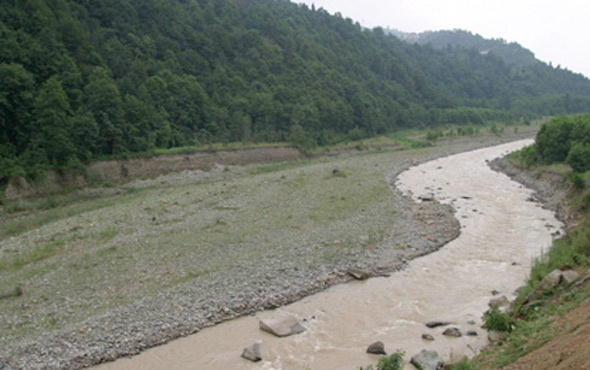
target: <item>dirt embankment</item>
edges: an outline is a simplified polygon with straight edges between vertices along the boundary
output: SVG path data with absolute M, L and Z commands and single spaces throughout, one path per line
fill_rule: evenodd
M 514 370 L 537 369 L 541 370 L 558 369 L 590 369 L 590 307 L 590 301 L 586 300 L 578 307 L 560 317 L 556 317 L 552 327 L 557 334 L 553 339 L 541 347 L 527 354 L 519 359 L 513 364 L 504 368 Z M 530 188 L 536 190 L 536 194 L 547 208 L 555 211 L 558 218 L 565 223 L 568 229 L 579 222 L 580 216 L 572 210 L 567 201 L 568 183 L 564 177 L 554 173 L 527 171 L 513 165 L 508 158 L 502 158 L 492 162 L 490 166 L 495 170 L 503 172 L 516 181 Z M 587 275 L 580 283 L 575 285 L 575 289 L 580 289 L 583 284 L 587 286 L 590 282 Z
M 568 184 L 565 178 L 558 174 L 546 172 L 533 172 L 521 169 L 513 164 L 506 156 L 490 162 L 490 166 L 493 170 L 504 173 L 515 181 L 520 183 L 529 188 L 535 190 L 537 198 L 543 205 L 546 208 L 556 212 L 557 218 L 569 227 L 577 220 L 577 215 L 572 211 L 568 205 L 566 197 Z
M 267 147 L 265 148 L 254 148 L 224 151 L 198 152 L 126 159 L 117 159 L 93 162 L 87 166 L 84 176 L 70 171 L 60 171 L 54 170 L 48 171 L 44 179 L 36 183 L 29 182 L 22 177 L 12 181 L 8 186 L 5 192 L 5 198 L 11 200 L 31 196 L 52 194 L 68 189 L 82 188 L 88 185 L 87 179 L 94 181 L 112 181 L 116 182 L 147 177 L 152 177 L 173 172 L 180 172 L 188 170 L 208 170 L 217 164 L 224 165 L 241 165 L 287 161 L 303 158 L 305 155 L 297 149 L 292 147 Z

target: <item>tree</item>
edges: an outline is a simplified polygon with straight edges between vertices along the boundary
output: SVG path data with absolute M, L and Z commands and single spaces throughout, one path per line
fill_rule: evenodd
M 35 118 L 36 134 L 33 140 L 37 142 L 40 148 L 44 150 L 50 163 L 54 165 L 64 165 L 75 152 L 75 147 L 71 139 L 71 132 L 72 126 L 70 106 L 66 95 L 62 87 L 61 81 L 56 77 L 50 77 L 42 86 L 34 102 L 34 114 Z
M 34 94 L 34 75 L 29 72 L 20 64 L 12 64 L 0 63 L 0 143 L 10 143 L 16 151 L 15 155 L 23 152 L 28 144 L 32 131 L 30 124 L 31 111 Z
M 100 141 L 99 144 L 99 152 L 105 154 L 112 154 L 121 152 L 125 149 L 123 145 L 124 119 L 123 105 L 119 90 L 115 82 L 109 74 L 104 68 L 97 67 L 93 69 L 88 82 L 84 89 L 84 93 L 86 100 L 86 104 L 90 112 L 92 112 L 98 125 Z

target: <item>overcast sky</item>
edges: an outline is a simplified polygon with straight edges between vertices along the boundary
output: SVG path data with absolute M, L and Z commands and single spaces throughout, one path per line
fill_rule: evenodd
M 590 37 L 590 1 L 586 0 L 418 0 L 292 0 L 300 3 L 315 4 L 316 8 L 322 7 L 331 13 L 339 12 L 344 16 L 359 22 L 363 26 L 372 28 L 378 26 L 394 28 L 407 32 L 418 32 L 430 30 L 464 29 L 488 38 L 502 38 L 510 42 L 516 42 L 529 49 L 541 60 L 590 77 L 590 43 L 587 38 Z

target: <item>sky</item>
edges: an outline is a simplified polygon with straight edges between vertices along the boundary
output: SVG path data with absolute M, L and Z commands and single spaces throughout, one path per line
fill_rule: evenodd
M 463 29 L 487 38 L 502 38 L 509 42 L 516 42 L 533 52 L 537 58 L 547 63 L 551 62 L 555 66 L 559 65 L 577 73 L 581 73 L 590 78 L 590 42 L 586 41 L 586 37 L 590 37 L 590 1 L 585 0 L 434 0 L 292 0 L 310 6 L 314 4 L 316 8 L 322 7 L 330 13 L 340 12 L 342 16 L 359 22 L 362 26 L 371 28 L 379 26 L 393 28 L 406 32 L 418 32 L 433 30 Z

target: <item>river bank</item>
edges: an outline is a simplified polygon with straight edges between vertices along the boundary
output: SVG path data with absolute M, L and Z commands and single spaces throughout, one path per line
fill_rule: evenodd
M 459 230 L 451 208 L 432 202 L 417 205 L 396 191 L 384 196 L 382 188 L 366 202 L 353 205 L 347 203 L 318 210 L 327 220 L 335 210 L 347 215 L 317 229 L 303 221 L 310 213 L 285 215 L 285 222 L 295 221 L 293 233 L 273 237 L 272 250 L 256 247 L 262 240 L 248 239 L 249 246 L 235 241 L 231 247 L 217 252 L 209 247 L 206 254 L 189 255 L 186 246 L 170 255 L 158 249 L 152 256 L 157 265 L 142 261 L 156 246 L 147 244 L 135 251 L 122 248 L 134 238 L 144 243 L 164 233 L 176 233 L 196 226 L 193 204 L 202 203 L 208 197 L 218 197 L 208 207 L 210 213 L 198 215 L 209 220 L 205 228 L 223 230 L 233 227 L 231 214 L 254 204 L 237 203 L 231 189 L 245 190 L 231 181 L 252 178 L 239 175 L 234 179 L 227 177 L 212 183 L 195 199 L 187 195 L 195 190 L 190 182 L 179 187 L 149 188 L 149 198 L 142 195 L 124 211 L 118 206 L 53 223 L 50 230 L 43 228 L 1 242 L 0 249 L 6 256 L 11 249 L 24 247 L 32 242 L 54 238 L 59 232 L 70 235 L 77 228 L 88 227 L 92 244 L 101 244 L 95 255 L 83 256 L 91 246 L 79 240 L 66 241 L 64 249 L 78 251 L 81 259 L 72 260 L 70 255 L 58 254 L 37 267 L 46 269 L 42 277 L 32 276 L 34 263 L 14 271 L 5 281 L 21 283 L 24 293 L 21 297 L 2 301 L 0 366 L 11 368 L 78 368 L 137 353 L 142 350 L 194 332 L 219 322 L 264 309 L 281 306 L 350 279 L 347 273 L 351 268 L 364 269 L 375 275 L 392 272 L 403 268 L 408 260 L 433 251 L 458 235 Z M 514 136 L 479 138 L 475 141 L 458 140 L 433 149 L 387 153 L 331 160 L 304 167 L 258 175 L 248 187 L 252 203 L 262 203 L 273 192 L 288 190 L 296 193 L 302 182 L 315 177 L 314 187 L 326 188 L 326 180 L 337 191 L 350 192 L 339 198 L 354 197 L 355 191 L 345 189 L 363 184 L 362 177 L 354 178 L 356 169 L 373 168 L 371 175 L 382 180 L 387 173 L 389 184 L 403 170 L 416 163 L 467 150 L 513 140 Z M 118 264 L 127 258 L 137 259 L 125 273 L 129 278 L 117 282 L 112 289 L 100 279 L 110 282 L 111 277 L 103 274 L 121 273 Z M 145 289 L 135 281 L 168 280 L 169 289 L 158 288 L 165 284 Z M 91 307 L 110 297 L 120 300 L 120 304 L 93 311 Z M 95 281 L 82 282 L 60 276 L 73 273 L 90 275 Z M 338 194 L 320 192 L 319 196 L 338 204 Z M 283 212 L 302 200 L 294 199 L 280 205 Z M 272 186 L 259 195 L 254 189 L 263 183 Z M 180 262 L 186 260 L 200 268 L 191 270 Z M 381 219 L 371 234 L 365 227 Z M 52 267 L 61 259 L 67 260 L 56 272 Z M 107 270 L 101 275 L 92 275 L 99 267 Z M 113 224 L 129 224 L 115 231 Z M 168 277 L 174 270 L 181 270 L 180 274 Z M 168 212 L 160 212 L 154 207 L 167 208 Z M 18 331 L 19 324 L 29 330 Z M 248 218 L 261 216 L 247 213 Z M 340 177 L 334 169 L 342 170 Z M 160 239 L 158 246 L 167 242 Z
M 517 142 L 447 157 L 413 167 L 396 178 L 396 187 L 418 202 L 427 203 L 435 199 L 453 206 L 462 228 L 461 235 L 436 252 L 408 262 L 408 266 L 401 272 L 360 282 L 339 285 L 279 309 L 256 313 L 255 317 L 245 317 L 215 326 L 194 335 L 145 352 L 136 357 L 99 367 L 111 370 L 175 368 L 181 369 L 204 368 L 259 369 L 302 369 L 354 368 L 377 360 L 365 351 L 368 345 L 376 341 L 383 342 L 388 354 L 400 350 L 407 354 L 405 360 L 424 349 L 436 351 L 447 364 L 478 352 L 487 342 L 487 333 L 481 329 L 483 312 L 496 293 L 512 299 L 515 290 L 523 284 L 533 259 L 552 242 L 551 233 L 560 227 L 550 212 L 527 200 L 533 193 L 505 177 L 489 169 L 487 161 L 519 148 L 527 142 Z M 289 338 L 276 338 L 259 330 L 257 321 L 275 319 L 290 315 L 300 320 L 307 331 Z M 240 350 L 254 342 L 261 343 L 262 362 L 254 364 L 240 358 Z M 450 326 L 441 328 L 428 328 L 425 324 L 433 321 L 447 322 Z M 460 338 L 444 336 L 445 329 L 451 329 Z M 423 334 L 431 337 L 430 341 L 423 340 Z

